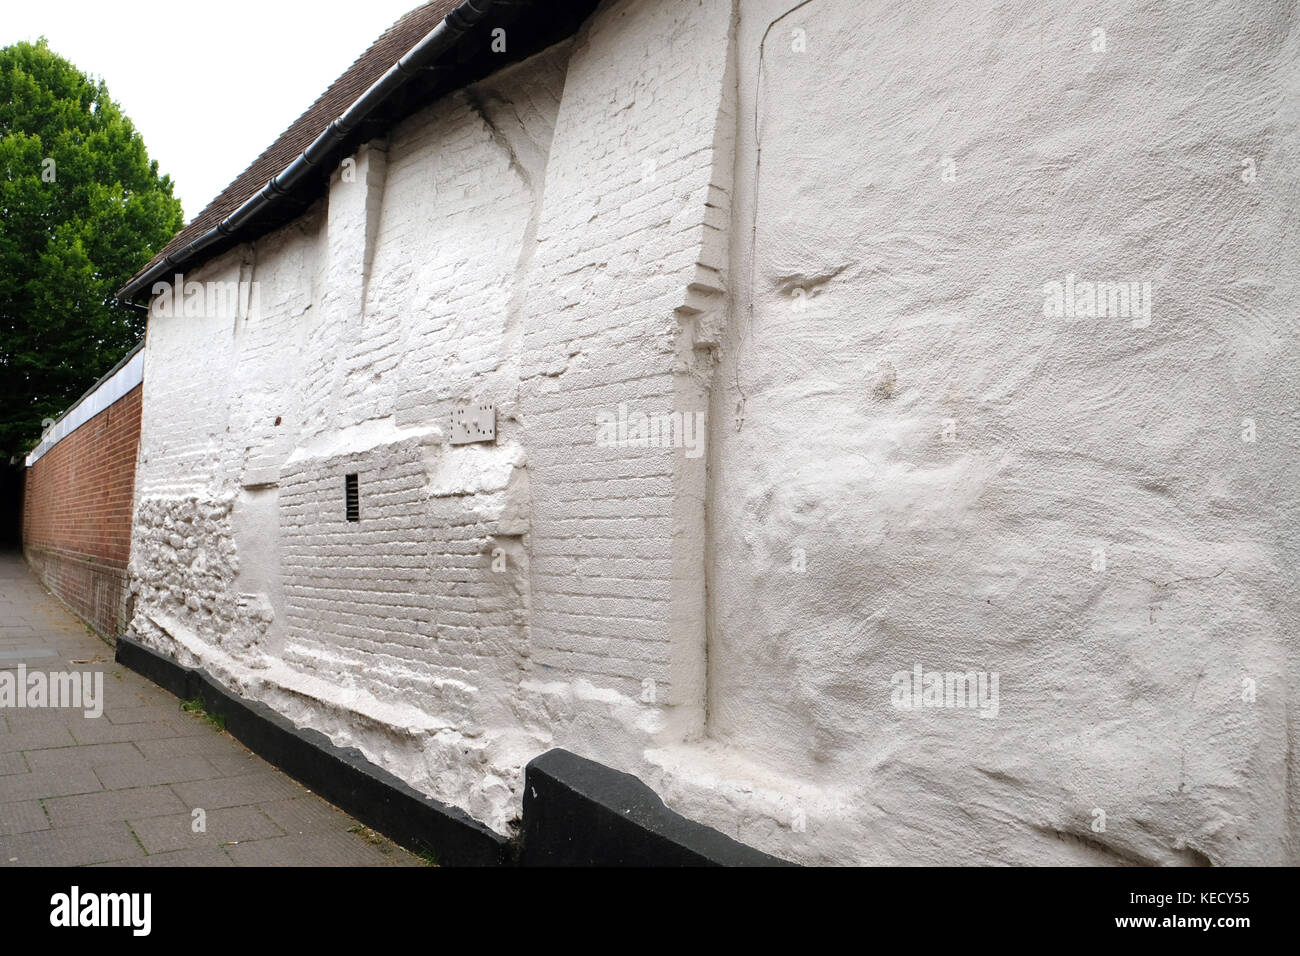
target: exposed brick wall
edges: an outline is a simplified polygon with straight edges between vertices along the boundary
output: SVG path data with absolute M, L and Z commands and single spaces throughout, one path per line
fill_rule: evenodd
M 134 484 L 141 418 L 141 387 L 137 387 L 60 442 L 27 470 L 23 522 L 23 548 L 28 561 L 45 585 L 103 636 L 114 637 L 126 627 L 128 586 L 126 570 L 130 552 Z

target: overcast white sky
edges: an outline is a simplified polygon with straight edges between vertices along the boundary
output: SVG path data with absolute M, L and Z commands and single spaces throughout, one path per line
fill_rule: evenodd
M 0 46 L 45 35 L 52 49 L 88 73 L 104 77 L 111 93 L 142 134 L 150 157 L 159 161 L 161 173 L 171 174 L 188 222 L 322 93 L 387 27 L 424 0 L 63 0 L 0 0 Z

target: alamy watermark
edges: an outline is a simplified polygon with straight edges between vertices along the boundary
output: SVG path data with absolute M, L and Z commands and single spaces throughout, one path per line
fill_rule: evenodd
M 1132 329 L 1147 328 L 1151 322 L 1153 299 L 1152 283 L 1148 281 L 1077 281 L 1074 273 L 1066 274 L 1065 282 L 1049 281 L 1043 285 L 1043 313 L 1045 317 L 1070 320 L 1082 318 L 1117 318 L 1130 319 Z
M 999 673 L 977 672 L 973 671 L 963 672 L 926 671 L 919 662 L 912 670 L 895 672 L 891 678 L 891 703 L 896 709 L 905 710 L 928 708 L 961 708 L 978 709 L 980 718 L 997 718 L 999 710 Z
M 147 892 L 115 893 L 82 892 L 79 886 L 73 885 L 67 893 L 56 893 L 51 898 L 50 926 L 57 928 L 128 928 L 136 938 L 149 936 L 151 932 L 152 894 Z
M 86 718 L 93 719 L 103 715 L 103 671 L 55 672 L 28 671 L 25 665 L 19 665 L 15 671 L 0 671 L 0 709 L 45 708 L 81 709 Z
M 252 281 L 205 282 L 185 281 L 181 274 L 176 274 L 172 282 L 156 282 L 152 288 L 154 313 L 161 317 L 217 318 L 232 319 L 238 317 L 249 319 L 260 317 L 260 283 Z
M 703 411 L 689 412 L 674 411 L 656 415 L 650 415 L 638 410 L 629 410 L 627 403 L 620 403 L 617 410 L 599 410 L 596 415 L 597 443 L 600 447 L 626 448 L 630 447 L 683 448 L 685 457 L 693 459 L 701 457 L 705 451 L 707 413 Z

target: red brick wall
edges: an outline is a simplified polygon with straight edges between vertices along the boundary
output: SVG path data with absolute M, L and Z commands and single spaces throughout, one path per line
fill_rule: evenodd
M 141 420 L 141 387 L 136 388 L 65 438 L 27 469 L 23 521 L 23 542 L 26 558 L 45 585 L 100 634 L 111 638 L 122 632 L 127 623 L 128 580 L 126 571 L 130 550 L 135 471 Z

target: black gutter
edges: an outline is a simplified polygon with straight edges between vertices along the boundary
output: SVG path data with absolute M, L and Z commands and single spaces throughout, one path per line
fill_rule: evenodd
M 217 243 L 233 239 L 254 220 L 273 208 L 294 201 L 293 191 L 312 172 L 324 168 L 340 144 L 393 94 L 427 69 L 498 6 L 519 6 L 518 0 L 467 0 L 449 14 L 335 120 L 294 160 L 261 190 L 227 218 L 177 252 L 166 257 L 150 270 L 126 285 L 117 295 L 118 305 L 129 305 L 156 283 L 182 270 L 203 251 Z

